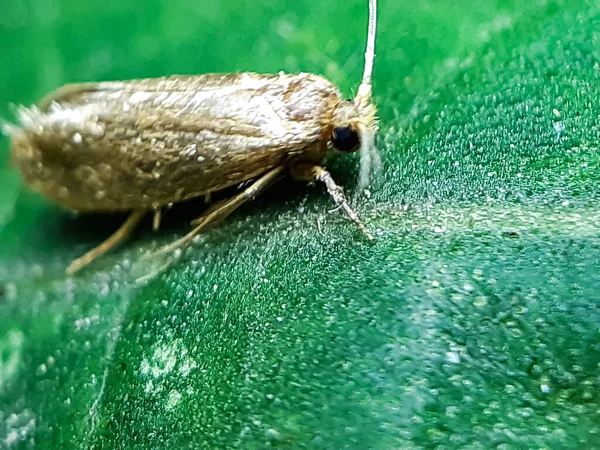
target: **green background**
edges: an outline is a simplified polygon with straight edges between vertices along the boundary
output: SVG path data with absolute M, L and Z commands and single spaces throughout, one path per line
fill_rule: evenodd
M 372 246 L 331 205 L 322 187 L 285 181 L 211 231 L 167 271 L 156 270 L 147 254 L 188 230 L 185 222 L 201 213 L 202 201 L 178 206 L 166 215 L 163 230 L 154 234 L 146 221 L 131 242 L 72 278 L 63 275 L 68 263 L 114 231 L 123 216 L 75 217 L 22 188 L 8 161 L 8 139 L 0 140 L 0 448 L 322 448 L 326 449 L 467 448 L 600 448 L 600 321 L 599 154 L 600 9 L 597 2 L 578 0 L 381 0 L 374 87 L 382 125 L 378 139 L 385 169 L 368 198 L 356 194 L 357 156 L 332 158 L 328 165 L 378 238 Z M 63 83 L 211 72 L 312 72 L 325 75 L 351 97 L 361 76 L 366 27 L 366 0 L 132 1 L 3 0 L 0 4 L 0 116 L 11 119 L 11 104 L 30 104 Z

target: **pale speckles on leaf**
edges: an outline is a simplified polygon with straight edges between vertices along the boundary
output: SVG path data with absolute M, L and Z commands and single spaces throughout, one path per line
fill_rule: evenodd
M 459 353 L 455 351 L 451 351 L 446 353 L 446 361 L 452 364 L 459 364 L 461 361 Z
M 24 336 L 22 332 L 15 330 L 8 333 L 4 339 L 0 340 L 0 391 L 4 388 L 6 384 L 12 380 L 17 374 L 21 361 L 21 357 L 24 340 Z
M 180 340 L 175 340 L 172 345 L 162 344 L 158 344 L 153 347 L 153 351 L 151 357 L 143 360 L 140 366 L 140 373 L 145 376 L 153 378 L 159 378 L 171 372 L 177 363 L 178 351 Z
M 32 439 L 36 430 L 36 418 L 34 413 L 29 409 L 25 409 L 19 414 L 13 413 L 4 418 L 2 411 L 0 411 L 0 430 L 4 432 L 4 437 L 0 442 L 3 445 L 2 448 L 23 448 L 18 445 L 28 439 Z
M 169 392 L 169 395 L 167 401 L 166 408 L 170 410 L 170 409 L 174 409 L 181 400 L 182 396 L 182 394 L 178 391 L 174 389 Z
M 554 123 L 554 131 L 555 129 L 557 139 L 560 139 L 565 131 L 567 129 L 562 121 L 559 121 Z
M 191 371 L 197 368 L 197 362 L 190 357 L 188 350 L 181 339 L 175 339 L 171 344 L 159 343 L 155 344 L 152 348 L 151 355 L 143 359 L 139 369 L 139 375 L 144 381 L 144 392 L 148 395 L 153 396 L 165 391 L 165 385 L 164 380 L 178 375 L 183 378 L 187 377 Z M 164 407 L 168 410 L 175 408 L 182 398 L 182 394 L 176 389 L 172 389 L 168 394 L 167 400 Z
M 270 428 L 265 431 L 265 437 L 269 440 L 275 440 L 273 441 L 279 440 L 281 436 L 279 432 L 276 430 L 272 428 Z
M 176 339 L 169 344 L 161 343 L 155 344 L 152 348 L 151 356 L 144 358 L 140 365 L 139 372 L 142 377 L 156 380 L 168 375 L 177 370 L 179 374 L 185 377 L 188 376 L 191 371 L 197 367 L 197 363 L 190 356 L 187 348 L 181 339 Z
M 97 322 L 100 318 L 98 315 L 94 315 L 89 317 L 85 317 L 75 320 L 74 324 L 77 331 L 90 329 L 89 328 L 93 325 L 92 324 Z
M 36 374 L 40 376 L 42 376 L 46 374 L 48 370 L 47 364 L 43 363 L 39 365 L 36 371 Z
M 187 352 L 185 356 L 182 360 L 181 360 L 179 368 L 179 372 L 183 377 L 187 377 L 190 373 L 193 370 L 197 368 L 197 364 L 196 361 L 192 360 L 191 358 L 187 357 Z

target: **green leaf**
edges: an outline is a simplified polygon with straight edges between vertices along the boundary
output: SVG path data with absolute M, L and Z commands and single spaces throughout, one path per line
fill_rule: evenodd
M 286 181 L 208 232 L 168 270 L 155 269 L 151 251 L 186 232 L 186 221 L 202 213 L 202 201 L 178 206 L 167 214 L 164 228 L 155 235 L 145 222 L 133 240 L 73 278 L 63 275 L 69 262 L 113 232 L 123 217 L 73 217 L 23 188 L 11 167 L 2 168 L 0 195 L 0 447 L 7 448 L 448 448 L 592 448 L 600 438 L 600 321 L 599 154 L 600 10 L 595 2 L 580 0 L 381 2 L 374 87 L 381 123 L 379 146 L 386 170 L 368 198 L 356 194 L 357 160 L 341 156 L 327 162 L 335 178 L 348 189 L 377 240 L 371 245 L 332 207 L 322 187 Z M 0 114 L 9 118 L 8 102 L 28 104 L 66 82 L 209 72 L 300 70 L 325 74 L 350 96 L 360 78 L 366 30 L 366 1 L 227 2 L 107 1 L 100 3 L 40 0 L 0 4 Z M 4 160 L 8 161 L 8 141 L 2 140 Z

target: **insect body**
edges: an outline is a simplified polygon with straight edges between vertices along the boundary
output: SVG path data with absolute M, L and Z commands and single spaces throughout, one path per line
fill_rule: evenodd
M 12 138 L 12 156 L 26 184 L 60 205 L 73 210 L 94 212 L 133 211 L 124 225 L 104 243 L 77 260 L 68 268 L 73 273 L 125 239 L 145 214 L 154 210 L 157 227 L 161 208 L 170 204 L 201 196 L 246 182 L 252 183 L 232 198 L 213 206 L 195 223 L 196 227 L 184 237 L 167 247 L 165 251 L 186 245 L 209 224 L 223 219 L 244 202 L 252 198 L 288 172 L 297 179 L 323 181 L 332 198 L 369 237 L 368 232 L 328 172 L 319 165 L 331 146 L 346 153 L 362 149 L 361 183 L 365 184 L 371 162 L 378 163 L 372 140 L 376 129 L 375 107 L 371 103 L 371 76 L 374 54 L 375 20 L 375 0 L 370 0 L 370 19 L 364 78 L 355 101 L 344 101 L 338 89 L 323 77 L 310 74 L 288 75 L 264 75 L 256 74 L 181 76 L 131 81 L 91 83 L 65 86 L 41 101 L 39 107 L 19 109 L 19 126 L 5 126 Z

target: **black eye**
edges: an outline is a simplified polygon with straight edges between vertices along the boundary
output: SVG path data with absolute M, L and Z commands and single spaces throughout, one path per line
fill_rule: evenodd
M 347 152 L 352 151 L 357 149 L 359 142 L 359 137 L 356 131 L 349 127 L 335 127 L 333 133 L 333 144 L 338 150 Z

